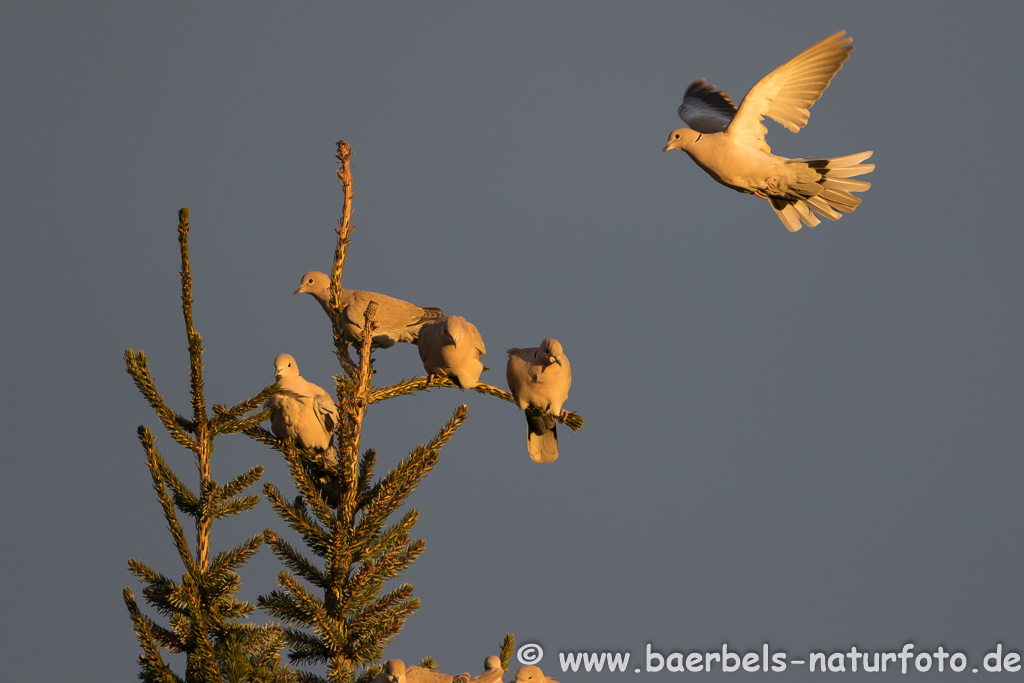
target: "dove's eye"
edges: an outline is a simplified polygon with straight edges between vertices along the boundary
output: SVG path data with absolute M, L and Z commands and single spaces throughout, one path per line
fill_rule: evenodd
M 694 141 L 695 142 L 699 141 L 702 136 L 702 134 L 698 134 Z
M 674 137 L 675 139 L 679 139 L 680 137 L 679 133 L 678 135 L 677 133 Z

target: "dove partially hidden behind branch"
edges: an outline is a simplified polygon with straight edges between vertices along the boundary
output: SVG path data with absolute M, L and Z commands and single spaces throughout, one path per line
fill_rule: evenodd
M 426 323 L 420 329 L 417 344 L 424 369 L 431 377 L 438 375 L 450 377 L 457 386 L 464 389 L 470 389 L 478 385 L 481 373 L 487 369 L 479 358 L 486 353 L 486 348 L 479 332 L 474 325 L 461 316 L 446 316 Z
M 290 354 L 280 354 L 274 359 L 275 378 L 281 387 L 280 391 L 268 399 L 267 403 L 273 410 L 271 421 L 271 431 L 280 439 L 293 439 L 299 448 L 315 450 L 326 462 L 337 463 L 332 441 L 333 433 L 339 423 L 338 410 L 330 394 L 320 387 L 301 377 L 295 360 Z
M 539 346 L 525 349 L 508 348 L 507 379 L 510 392 L 521 410 L 525 410 L 528 427 L 528 449 L 531 459 L 537 462 L 554 462 L 558 456 L 556 417 L 564 417 L 567 413 L 561 409 L 568 396 L 571 384 L 571 366 L 558 340 L 545 338 Z
M 534 665 L 528 665 L 520 668 L 517 672 L 514 679 L 514 683 L 558 683 L 555 679 L 545 676 L 540 668 Z
M 389 348 L 399 342 L 416 343 L 421 325 L 444 316 L 442 309 L 431 307 L 421 307 L 393 297 L 369 291 L 342 289 L 341 326 L 347 342 L 358 345 L 362 337 L 365 310 L 371 301 L 378 303 L 375 318 L 378 326 L 372 339 L 372 348 Z M 328 316 L 332 316 L 330 289 L 331 279 L 326 273 L 311 271 L 302 276 L 302 281 L 293 294 L 308 293 L 318 301 Z
M 504 672 L 501 663 L 500 657 L 492 655 L 486 658 L 484 664 L 485 671 L 477 676 L 470 679 L 469 683 L 501 683 L 503 678 Z
M 681 119 L 691 127 L 673 130 L 663 151 L 678 149 L 685 152 L 716 181 L 737 191 L 755 195 L 768 201 L 788 230 L 795 233 L 804 225 L 812 227 L 821 223 L 817 215 L 837 221 L 843 212 L 852 212 L 862 201 L 851 193 L 868 190 L 871 183 L 850 178 L 871 172 L 875 165 L 861 163 L 872 155 L 871 151 L 842 157 L 813 159 L 808 158 L 792 159 L 773 155 L 765 139 L 767 130 L 762 121 L 766 115 L 796 134 L 807 122 L 810 108 L 820 97 L 853 49 L 852 40 L 841 31 L 812 46 L 762 78 L 747 94 L 738 109 L 726 93 L 700 79 L 687 89 L 678 112 Z
M 389 659 L 384 663 L 383 671 L 374 678 L 371 683 L 468 683 L 470 679 L 469 673 L 465 673 L 455 676 L 431 671 L 419 666 L 413 666 L 407 667 L 401 659 Z

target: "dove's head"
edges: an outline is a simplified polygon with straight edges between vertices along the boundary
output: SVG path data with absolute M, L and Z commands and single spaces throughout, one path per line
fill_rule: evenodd
M 556 363 L 560 365 L 564 356 L 563 350 L 561 345 L 557 340 L 550 338 L 545 338 L 541 343 L 539 347 L 539 351 L 538 355 L 543 362 L 550 365 Z
M 520 668 L 517 672 L 514 679 L 514 683 L 543 683 L 547 679 L 539 667 L 532 665 L 528 665 Z
M 383 666 L 383 671 L 387 679 L 391 683 L 405 683 L 405 672 L 406 668 L 404 662 L 399 659 L 388 659 Z
M 463 337 L 465 326 L 465 318 L 461 316 L 446 316 L 444 331 L 446 344 L 455 345 Z
M 663 153 L 671 149 L 677 149 L 684 150 L 698 140 L 702 134 L 690 128 L 681 128 L 671 132 L 666 145 L 661 152 Z
M 275 380 L 279 380 L 285 377 L 292 377 L 300 375 L 295 359 L 289 354 L 281 354 L 276 357 L 274 362 L 275 370 Z
M 488 671 L 501 668 L 501 662 L 500 657 L 493 655 L 486 657 L 484 664 L 485 671 Z
M 303 293 L 304 292 L 310 294 L 319 300 L 328 300 L 330 291 L 331 279 L 327 274 L 316 271 L 310 271 L 303 275 L 300 285 L 293 294 Z

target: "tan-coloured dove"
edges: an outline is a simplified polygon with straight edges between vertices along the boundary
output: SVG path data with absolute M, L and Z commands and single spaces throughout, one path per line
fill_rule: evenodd
M 534 665 L 528 665 L 520 668 L 517 672 L 514 679 L 514 683 L 558 683 L 555 679 L 545 676 L 540 668 Z
M 280 354 L 275 359 L 275 379 L 281 386 L 281 390 L 266 402 L 274 410 L 271 420 L 271 431 L 280 439 L 293 439 L 299 448 L 314 450 L 326 460 L 337 462 L 331 440 L 339 421 L 338 410 L 331 396 L 322 388 L 301 377 L 295 360 L 290 354 Z
M 388 348 L 399 342 L 416 343 L 420 328 L 424 323 L 444 316 L 440 308 L 422 307 L 382 294 L 360 290 L 343 289 L 341 323 L 346 340 L 351 344 L 361 344 L 365 311 L 371 300 L 377 303 L 375 318 L 378 326 L 372 339 L 372 348 Z M 330 293 L 331 279 L 326 273 L 311 271 L 303 275 L 301 284 L 294 294 L 305 292 L 313 296 L 331 317 Z
M 853 49 L 852 40 L 842 31 L 817 43 L 762 78 L 747 94 L 738 109 L 726 93 L 700 79 L 687 88 L 678 114 L 691 127 L 673 130 L 663 151 L 680 148 L 716 181 L 735 190 L 767 199 L 786 227 L 793 233 L 805 225 L 812 227 L 821 223 L 816 214 L 837 221 L 843 212 L 852 212 L 862 201 L 851 193 L 867 190 L 871 183 L 850 178 L 874 171 L 874 165 L 861 163 L 873 154 L 869 151 L 844 157 L 813 159 L 790 159 L 772 154 L 765 138 L 767 130 L 762 121 L 766 115 L 795 134 L 807 123 L 810 108 L 820 97 Z
M 494 655 L 486 657 L 484 664 L 485 671 L 479 675 L 470 679 L 469 683 L 501 683 L 504 673 L 500 658 Z
M 456 676 L 435 672 L 419 666 L 407 667 L 401 659 L 389 659 L 384 664 L 382 672 L 375 677 L 371 683 L 468 683 L 470 678 L 468 672 Z
M 514 348 L 508 349 L 507 378 L 509 389 L 519 408 L 525 411 L 528 425 L 528 450 L 531 458 L 536 462 L 553 462 L 558 456 L 556 417 L 564 417 L 562 406 L 568 396 L 571 384 L 571 366 L 558 340 L 547 338 L 537 347 L 522 349 Z
M 437 320 L 424 323 L 420 329 L 417 344 L 424 369 L 430 376 L 439 375 L 450 377 L 457 386 L 468 390 L 478 385 L 481 372 L 487 369 L 480 360 L 481 355 L 486 354 L 486 349 L 480 333 L 474 325 L 461 316 L 446 316 Z

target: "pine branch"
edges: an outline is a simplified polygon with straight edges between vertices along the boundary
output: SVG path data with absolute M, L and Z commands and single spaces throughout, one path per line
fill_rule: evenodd
M 257 482 L 262 477 L 263 471 L 263 466 L 255 466 L 246 472 L 239 475 L 222 487 L 216 494 L 215 501 L 223 501 L 239 494 Z
M 465 420 L 468 414 L 468 408 L 464 403 L 456 408 L 448 422 L 441 429 L 438 433 L 426 446 L 427 450 L 439 451 L 451 438 Z
M 142 614 L 131 590 L 126 587 L 123 592 L 123 598 L 129 613 L 137 639 L 144 652 L 138 658 L 142 671 L 139 676 L 141 680 L 154 683 L 185 683 L 168 666 L 162 659 L 159 648 L 153 633 L 154 624 L 152 620 Z
M 407 543 L 409 531 L 418 523 L 418 511 L 414 508 L 405 513 L 399 522 L 385 529 L 381 530 L 370 527 L 364 529 L 362 525 L 355 530 L 354 535 L 357 540 L 353 548 L 359 555 L 359 559 L 364 561 L 374 559 L 389 547 L 400 545 Z
M 339 220 L 336 232 L 338 237 L 332 267 L 331 276 L 330 307 L 333 312 L 331 316 L 336 353 L 340 363 L 347 374 L 351 377 L 356 377 L 356 368 L 349 353 L 349 346 L 341 326 L 341 317 L 343 313 L 342 292 L 342 278 L 350 241 L 349 234 L 356 229 L 351 225 L 352 203 L 355 188 L 351 174 L 351 147 L 344 141 L 338 140 L 336 157 L 341 166 L 337 172 L 338 182 L 342 185 L 344 195 L 342 216 Z
M 366 491 L 370 488 L 370 482 L 373 478 L 375 472 L 376 460 L 376 452 L 372 449 L 368 449 L 363 455 L 360 462 L 359 471 L 359 476 L 357 484 L 357 499 L 356 508 L 357 510 L 361 508 L 363 504 L 362 498 L 358 493 Z
M 432 388 L 440 387 L 461 389 L 452 382 L 450 378 L 442 376 L 435 376 L 432 380 L 427 376 L 420 376 L 410 379 L 405 379 L 395 384 L 375 389 L 370 395 L 370 404 L 375 403 L 400 396 L 411 395 L 419 391 L 428 391 Z M 481 394 L 488 394 L 513 404 L 517 403 L 510 393 L 494 386 L 482 382 L 471 390 Z M 569 412 L 566 417 L 556 416 L 555 419 L 577 432 L 581 429 L 585 422 L 581 416 L 573 412 Z
M 267 543 L 271 548 L 273 553 L 280 559 L 283 564 L 308 582 L 325 590 L 328 586 L 326 573 L 301 554 L 298 550 L 288 543 L 274 531 L 267 529 L 264 533 Z
M 302 500 L 292 503 L 287 501 L 278 489 L 268 482 L 264 484 L 264 494 L 267 498 L 278 515 L 295 531 L 300 534 L 312 551 L 320 557 L 325 557 L 330 544 L 330 534 L 312 518 Z M 265 535 L 272 530 L 267 529 Z
M 282 453 L 284 449 L 281 441 L 268 430 L 257 425 L 241 430 L 244 434 Z
M 222 519 L 231 516 L 237 515 L 254 508 L 258 505 L 260 499 L 258 495 L 253 494 L 216 504 L 210 511 L 210 516 L 215 519 Z
M 192 555 L 182 527 L 174 510 L 174 506 L 167 492 L 162 472 L 168 468 L 155 446 L 155 438 L 148 428 L 139 427 L 139 437 L 147 456 L 147 463 L 150 470 L 153 483 L 153 487 L 156 492 L 180 557 L 188 573 L 193 574 L 198 574 L 198 568 Z
M 250 537 L 230 551 L 220 553 L 213 559 L 209 568 L 206 573 L 208 578 L 214 578 L 219 573 L 236 570 L 258 552 L 264 541 L 264 536 L 258 534 Z
M 156 413 L 160 421 L 174 440 L 187 449 L 194 452 L 198 449 L 198 443 L 184 432 L 195 432 L 195 424 L 180 416 L 168 407 L 164 399 L 157 391 L 152 377 L 149 371 L 146 356 L 142 351 L 136 352 L 128 348 L 125 353 L 126 370 L 132 378 L 136 386 Z
M 228 425 L 219 433 L 229 434 L 238 433 L 247 433 L 257 427 L 262 423 L 271 419 L 273 415 L 273 408 L 269 406 L 257 413 L 245 418 L 240 419 L 235 422 Z
M 365 630 L 372 630 L 390 622 L 395 613 L 406 609 L 408 600 L 413 593 L 413 585 L 404 583 L 392 591 L 378 599 L 375 603 L 357 611 L 349 621 L 349 627 L 354 632 Z
M 379 529 L 396 509 L 401 506 L 423 478 L 433 469 L 438 459 L 437 451 L 428 449 L 421 445 L 415 449 L 369 491 L 357 529 L 357 533 Z
M 514 634 L 510 633 L 507 633 L 500 647 L 500 652 L 499 657 L 503 671 L 508 671 L 511 658 L 515 648 L 515 641 Z
M 292 647 L 292 652 L 289 656 L 289 660 L 294 663 L 311 664 L 319 664 L 326 663 L 330 658 L 318 637 L 293 628 L 285 627 L 283 631 L 286 639 Z
M 201 430 L 207 420 L 202 372 L 202 339 L 195 330 L 192 311 L 193 303 L 192 291 L 193 281 L 191 277 L 188 236 L 190 228 L 189 220 L 189 208 L 186 206 L 179 210 L 179 223 L 178 228 L 181 257 L 182 309 L 184 314 L 190 361 L 190 380 L 193 420 Z
M 425 544 L 420 539 L 409 545 L 407 533 L 393 545 L 386 547 L 377 557 L 364 559 L 351 578 L 344 582 L 339 601 L 339 612 L 346 613 L 353 610 L 374 608 L 372 604 L 367 607 L 360 608 L 360 606 L 373 602 L 385 582 L 397 576 L 422 553 Z
M 330 683 L 327 678 L 318 675 L 304 670 L 298 670 L 299 683 Z
M 215 416 L 210 422 L 211 429 L 216 434 L 225 433 L 232 433 L 243 430 L 239 426 L 242 422 L 241 417 L 257 409 L 280 390 L 279 382 L 266 387 L 253 397 L 245 400 L 229 408 L 214 403 L 213 409 Z M 262 419 L 258 420 L 257 424 L 270 418 L 271 411 L 268 406 L 257 417 L 262 416 Z
M 201 507 L 200 500 L 164 461 L 161 458 L 161 466 L 160 471 L 161 477 L 164 483 L 174 494 L 173 499 L 176 506 L 183 512 L 194 518 L 198 518 L 201 513 Z

